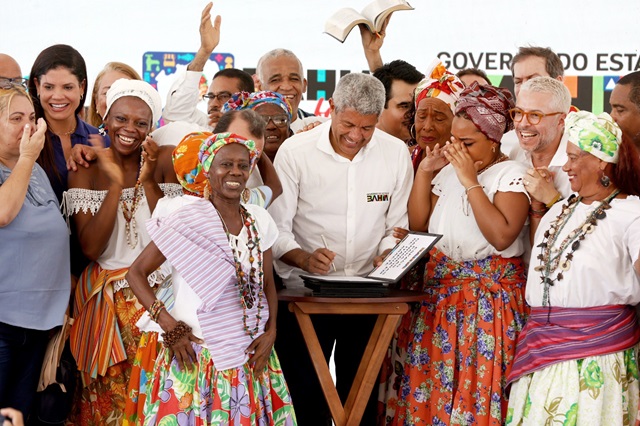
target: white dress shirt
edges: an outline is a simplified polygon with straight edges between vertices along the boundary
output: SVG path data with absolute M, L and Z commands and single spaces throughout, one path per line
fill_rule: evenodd
M 568 158 L 566 152 L 568 137 L 564 134 L 557 149 L 548 167 L 548 168 L 554 175 L 554 186 L 561 194 L 563 198 L 567 198 L 572 192 L 568 176 L 562 169 Z M 530 152 L 521 149 L 519 145 L 511 151 L 509 156 L 512 160 L 519 161 L 525 164 L 530 168 L 534 168 L 532 161 Z
M 209 125 L 209 116 L 197 108 L 200 93 L 199 86 L 202 71 L 186 71 L 186 73 L 182 73 L 176 78 L 169 91 L 163 113 L 163 118 L 168 121 L 184 121 L 196 124 L 211 131 L 213 129 Z
M 408 150 L 402 141 L 376 129 L 370 142 L 357 153 L 351 161 L 336 153 L 329 140 L 331 120 L 312 130 L 295 135 L 285 141 L 280 148 L 274 164 L 283 186 L 283 194 L 268 208 L 281 232 L 273 247 L 274 259 L 278 259 L 286 253 L 297 248 L 312 252 L 324 246 L 322 236 L 326 238 L 328 248 L 337 254 L 334 260 L 337 272 L 330 271 L 330 275 L 366 275 L 373 267 L 373 259 L 385 250 L 393 247 L 397 242 L 392 235 L 394 227 L 408 228 L 407 205 L 413 179 L 413 171 Z M 276 269 L 288 287 L 301 286 L 303 282 L 298 276 L 303 270 L 275 261 Z

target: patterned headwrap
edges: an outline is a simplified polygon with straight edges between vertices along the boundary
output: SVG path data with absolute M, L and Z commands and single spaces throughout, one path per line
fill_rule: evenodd
M 464 89 L 458 100 L 455 112 L 457 114 L 464 111 L 479 130 L 489 139 L 500 144 L 503 134 L 513 129 L 513 122 L 508 111 L 515 106 L 513 96 L 509 90 L 488 85 L 480 85 L 474 81 L 470 86 Z
M 570 112 L 565 119 L 565 132 L 568 136 L 569 141 L 577 146 L 582 150 L 589 153 L 606 162 L 616 164 L 619 157 L 619 148 L 622 138 L 622 131 L 612 118 L 608 113 L 602 113 L 597 116 L 591 112 L 587 111 Z
M 255 142 L 251 140 L 247 140 L 237 135 L 229 133 L 214 134 L 209 132 L 195 132 L 186 135 L 173 151 L 172 158 L 175 172 L 180 183 L 187 191 L 196 195 L 203 196 L 205 188 L 209 185 L 207 174 L 216 153 L 225 145 L 232 143 L 240 143 L 246 146 L 249 151 L 251 166 L 252 170 L 258 158 L 258 152 L 255 147 Z
M 200 146 L 198 154 L 198 158 L 204 173 L 208 173 L 215 156 L 220 149 L 225 146 L 232 143 L 239 143 L 243 145 L 248 149 L 250 158 L 251 170 L 255 165 L 259 156 L 259 152 L 256 148 L 255 142 L 233 133 L 219 133 L 221 134 L 216 134 L 204 140 Z
M 440 99 L 448 105 L 453 113 L 455 110 L 455 105 L 461 93 L 464 89 L 464 85 L 458 77 L 448 71 L 444 66 L 440 60 L 436 59 L 432 63 L 426 74 L 428 76 L 420 82 L 415 90 L 415 104 L 416 108 L 421 100 L 428 97 Z
M 233 110 L 254 109 L 266 103 L 274 104 L 282 108 L 287 115 L 290 122 L 292 118 L 292 109 L 287 99 L 278 93 L 270 91 L 250 92 L 241 92 L 235 93 L 221 108 L 222 113 Z
M 205 188 L 208 184 L 207 175 L 203 172 L 202 165 L 198 159 L 198 155 L 201 144 L 207 139 L 213 135 L 213 133 L 207 132 L 194 132 L 185 136 L 173 151 L 172 158 L 175 172 L 180 183 L 185 189 L 191 193 L 202 196 Z

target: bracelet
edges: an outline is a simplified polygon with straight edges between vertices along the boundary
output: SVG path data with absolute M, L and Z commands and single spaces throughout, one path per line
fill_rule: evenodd
M 478 184 L 474 185 L 473 185 L 467 188 L 465 188 L 465 195 L 468 195 L 469 191 L 476 188 L 482 188 L 482 185 Z
M 547 204 L 546 205 L 547 208 L 551 208 L 554 204 L 563 199 L 562 195 L 558 192 L 552 201 L 551 201 Z
M 544 215 L 547 211 L 546 209 L 542 210 L 536 210 L 531 208 L 530 211 L 531 213 L 535 214 L 539 214 Z
M 161 336 L 163 340 L 163 345 L 168 348 L 176 344 L 180 339 L 188 334 L 192 331 L 191 327 L 182 321 L 178 321 L 176 326 L 171 330 L 165 333 L 162 333 Z
M 156 299 L 152 304 L 150 307 L 148 311 L 150 316 L 153 321 L 157 323 L 159 318 L 160 313 L 162 309 L 166 309 L 165 305 L 162 300 Z

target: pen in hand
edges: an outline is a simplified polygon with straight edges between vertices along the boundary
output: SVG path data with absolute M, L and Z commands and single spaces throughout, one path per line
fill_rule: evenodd
M 323 242 L 324 246 L 325 249 L 329 250 L 326 239 L 325 239 L 324 235 L 321 235 L 321 238 Z M 334 262 L 332 260 L 331 265 L 331 266 L 334 272 L 337 272 Z

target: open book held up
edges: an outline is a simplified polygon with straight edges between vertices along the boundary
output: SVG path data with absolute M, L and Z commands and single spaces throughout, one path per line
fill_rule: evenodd
M 330 17 L 325 24 L 325 32 L 338 40 L 338 41 L 343 42 L 354 27 L 361 23 L 366 25 L 371 32 L 378 33 L 382 30 L 383 23 L 388 16 L 395 11 L 402 10 L 413 10 L 414 8 L 405 0 L 375 0 L 359 12 L 352 8 L 343 8 L 339 10 Z

